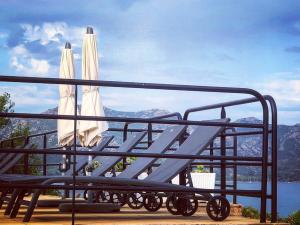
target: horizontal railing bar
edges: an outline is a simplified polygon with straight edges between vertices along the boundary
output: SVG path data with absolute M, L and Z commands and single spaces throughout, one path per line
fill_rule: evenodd
M 158 187 L 150 186 L 152 187 L 128 186 L 116 186 L 96 185 L 90 184 L 85 186 L 79 185 L 75 186 L 76 191 L 77 190 L 105 190 L 128 191 L 148 191 L 173 192 L 190 193 L 190 192 L 194 193 L 196 191 L 186 189 L 182 190 L 176 189 L 176 187 L 172 188 L 168 187 L 162 187 L 156 186 Z M 51 185 L 47 184 L 48 185 L 42 184 L 27 184 L 17 183 L 13 184 L 7 183 L 0 183 L 0 187 L 4 187 L 9 188 L 11 187 L 15 188 L 19 188 L 42 189 L 58 189 L 73 190 L 73 187 L 69 185 L 63 185 L 65 184 L 59 185 L 55 184 Z M 260 190 L 244 190 L 212 189 L 201 189 L 201 193 L 224 193 L 242 195 L 246 195 L 259 196 L 261 192 Z M 93 182 L 96 183 L 100 183 L 98 182 Z
M 130 132 L 140 132 L 147 131 L 147 129 L 146 129 L 131 128 L 126 131 Z M 110 128 L 106 131 L 118 132 L 122 132 L 125 130 L 122 128 Z M 154 133 L 160 133 L 164 131 L 161 129 L 155 129 L 151 131 Z
M 52 130 L 54 131 L 51 131 L 43 133 L 34 134 L 27 136 L 20 136 L 12 138 L 1 140 L 0 143 L 3 142 L 7 142 L 12 140 L 28 138 L 40 136 L 51 134 L 57 132 L 57 130 Z M 234 136 L 251 135 L 262 134 L 262 132 L 260 131 L 250 131 L 246 132 L 238 132 L 226 133 L 223 135 L 228 136 Z M 106 131 L 117 132 L 122 132 L 125 130 L 122 128 L 110 128 Z M 131 128 L 127 130 L 129 131 L 127 132 L 140 132 L 147 131 L 147 129 L 137 129 Z M 164 131 L 161 129 L 155 129 L 151 131 L 154 133 L 161 133 Z M 271 130 L 268 132 L 270 133 L 273 131 Z
M 262 131 L 249 131 L 245 132 L 239 132 L 225 133 L 224 135 L 229 137 L 230 136 L 240 136 L 255 135 L 262 135 Z M 272 133 L 272 130 L 267 131 L 270 133 Z
M 62 164 L 59 163 L 49 163 L 45 164 L 47 166 L 58 166 Z M 44 164 L 28 164 L 29 167 L 33 167 L 38 166 L 39 167 L 44 165 Z M 22 164 L 18 164 L 14 165 L 14 167 L 16 167 L 25 166 Z
M 242 166 L 260 166 L 262 165 L 261 162 L 240 162 L 234 161 L 236 162 L 226 162 L 226 165 L 224 166 L 233 166 L 237 165 Z M 194 165 L 202 165 L 206 166 L 207 165 L 221 165 L 221 162 L 195 162 L 191 163 L 192 167 Z
M 215 109 L 224 107 L 235 106 L 243 104 L 245 104 L 257 102 L 260 101 L 256 98 L 245 98 L 247 99 L 243 99 L 231 101 L 220 103 L 213 104 L 204 106 L 196 107 L 188 109 L 185 112 L 183 118 L 185 120 L 187 119 L 190 113 L 195 112 L 199 112 L 207 110 Z M 265 97 L 267 96 L 262 96 Z
M 226 187 L 234 187 L 234 185 L 228 184 L 226 184 Z M 220 187 L 221 185 L 222 184 L 216 183 L 215 186 Z
M 261 161 L 263 157 L 252 157 L 232 156 L 218 156 L 202 155 L 198 156 L 194 155 L 178 154 L 164 154 L 148 153 L 126 152 L 117 152 L 100 151 L 102 152 L 96 151 L 77 151 L 76 154 L 71 150 L 60 150 L 38 149 L 18 149 L 8 148 L 4 148 L 0 150 L 4 153 L 17 153 L 40 154 L 51 154 L 74 155 L 81 155 L 104 156 L 110 156 L 135 157 L 166 158 L 189 159 L 194 159 L 217 160 L 230 160 L 253 161 Z
M 166 84 L 150 83 L 128 82 L 115 81 L 95 80 L 86 80 L 72 79 L 50 78 L 33 77 L 23 76 L 12 76 L 0 75 L 0 82 L 14 82 L 29 83 L 52 84 L 60 84 L 79 85 L 98 86 L 111 87 L 130 88 L 153 89 L 167 90 L 188 91 L 213 92 L 228 93 L 232 93 L 249 94 L 254 96 L 260 99 L 261 95 L 258 92 L 252 89 L 246 88 L 226 87 L 206 86 L 188 85 Z
M 22 139 L 35 137 L 47 135 L 54 133 L 58 132 L 56 131 L 58 130 L 54 130 L 52 131 L 41 133 L 33 134 L 26 136 L 17 136 L 12 138 L 1 140 L 0 142 L 12 141 L 13 140 Z
M 135 118 L 121 117 L 112 117 L 90 116 L 82 116 L 64 115 L 42 114 L 20 113 L 7 113 L 1 112 L 0 117 L 26 118 L 37 119 L 56 119 L 73 120 L 77 119 L 78 120 L 101 121 L 120 122 L 129 122 L 150 123 L 167 124 L 190 125 L 215 126 L 239 127 L 254 128 L 263 128 L 263 124 L 256 124 L 234 123 L 221 122 L 207 121 L 202 121 L 180 120 L 174 120 L 152 119 Z

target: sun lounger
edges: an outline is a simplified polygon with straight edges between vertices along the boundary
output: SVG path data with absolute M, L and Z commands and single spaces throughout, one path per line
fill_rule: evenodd
M 147 152 L 152 153 L 161 153 L 166 151 L 186 130 L 186 126 L 177 125 L 179 126 L 173 126 L 168 128 L 161 134 L 156 142 L 150 146 Z M 104 176 L 106 172 L 113 168 L 122 158 L 118 156 L 110 157 L 103 156 L 99 156 L 92 159 L 95 161 L 99 161 L 100 167 L 93 171 L 93 176 Z M 140 158 L 132 165 L 127 168 L 124 172 L 126 173 L 124 177 L 130 178 L 134 178 L 144 171 L 147 168 L 157 159 L 153 158 Z M 117 152 L 127 152 L 133 148 L 132 146 L 134 146 L 145 136 L 146 132 L 139 132 L 134 138 L 130 138 L 126 141 L 118 148 Z M 47 179 L 50 177 L 45 177 L 43 178 Z M 134 173 L 130 172 L 134 170 Z M 14 179 L 13 177 L 10 179 Z M 7 180 L 7 178 L 4 179 Z M 1 181 L 1 176 L 0 179 Z
M 150 153 L 162 153 L 166 151 L 186 130 L 186 126 L 181 126 L 180 125 L 176 126 L 168 127 L 158 138 L 145 152 Z M 138 158 L 133 164 L 127 167 L 118 177 L 135 178 L 144 171 L 155 162 L 156 158 Z M 116 156 L 99 156 L 94 159 L 100 162 L 100 167 L 93 171 L 93 176 L 104 176 L 112 167 L 114 165 L 122 159 L 122 157 Z M 121 148 L 118 152 L 125 152 Z
M 15 166 L 18 161 L 24 157 L 25 153 L 9 153 L 10 155 L 8 158 L 11 160 L 7 160 L 6 164 L 0 169 L 0 182 L 2 177 L 2 179 L 14 179 L 22 177 L 30 177 L 34 175 L 18 174 L 4 174 L 8 171 L 14 166 Z M 113 137 L 114 136 L 107 136 L 102 138 L 100 143 L 92 149 L 95 151 L 101 151 L 112 141 Z M 78 156 L 76 160 L 77 161 L 76 166 L 76 174 L 81 170 L 88 164 L 88 160 L 87 156 Z M 6 190 L 2 190 L 2 192 L 0 198 L 0 209 L 5 201 L 10 201 L 12 198 L 6 196 L 9 191 L 7 188 Z M 65 171 L 65 175 L 67 175 L 71 176 L 73 172 L 73 168 L 69 168 L 69 169 Z M 11 201 L 10 205 L 12 205 L 6 209 L 5 214 L 9 214 L 10 209 L 11 209 L 13 203 Z M 31 148 L 29 147 L 33 144 L 29 144 L 23 148 Z M 81 148 L 81 150 L 86 150 L 85 148 Z
M 212 207 L 207 207 L 212 210 L 217 210 L 216 195 L 214 198 L 209 194 L 205 194 L 202 189 L 195 188 L 171 184 L 168 184 L 176 175 L 186 169 L 189 164 L 194 160 L 191 159 L 167 159 L 155 170 L 147 177 L 143 180 L 132 179 L 113 177 L 109 178 L 103 177 L 76 177 L 76 181 L 80 183 L 89 183 L 105 185 L 114 186 L 118 190 L 118 186 L 125 186 L 130 187 L 134 186 L 141 190 L 144 188 L 151 192 L 161 191 L 163 187 L 165 193 L 190 192 L 198 195 L 197 199 L 194 195 L 187 195 L 183 197 L 178 197 L 176 201 L 178 209 L 176 209 L 181 215 L 191 215 L 198 208 L 198 202 L 195 200 L 202 199 L 208 200 L 208 206 L 214 206 Z M 189 154 L 192 156 L 201 154 L 205 149 L 224 129 L 224 127 L 210 126 L 198 126 L 194 131 L 176 151 L 177 154 Z M 23 221 L 29 221 L 38 200 L 41 190 L 36 190 L 33 195 L 31 201 L 29 202 L 28 209 Z M 44 181 L 41 183 L 46 185 L 63 182 L 72 182 L 72 177 L 54 177 Z M 221 219 L 225 219 L 229 213 L 230 207 L 227 200 L 220 197 L 218 200 L 226 206 L 224 211 L 221 212 L 222 216 Z M 39 183 L 43 179 L 35 178 L 30 179 L 20 180 L 16 182 L 25 183 Z M 144 203 L 149 203 L 151 207 L 152 196 L 147 194 Z M 20 194 L 15 206 L 18 209 L 23 198 Z M 215 121 L 219 122 L 228 122 L 228 119 L 222 119 Z M 187 205 L 191 205 L 193 206 L 191 210 Z M 17 214 L 14 211 L 14 216 Z
M 4 157 L 6 158 L 2 160 L 0 164 L 0 174 L 4 174 L 5 173 L 18 163 L 25 155 L 25 153 L 9 153 Z M 27 149 L 28 149 L 32 146 L 31 144 L 28 144 L 22 148 Z
M 0 182 L 12 182 L 20 180 L 24 181 L 33 179 L 40 182 L 52 178 L 57 176 L 35 176 L 29 175 L 25 176 L 19 175 L 0 175 Z M 127 152 L 133 149 L 141 140 L 146 134 L 146 132 L 140 132 L 133 136 L 132 136 L 125 141 L 120 147 L 120 148 L 123 152 Z M 15 189 L 13 192 L 12 196 L 9 200 L 9 202 L 5 212 L 5 214 L 10 214 L 13 206 L 18 195 L 20 195 L 24 194 L 24 196 L 27 191 L 25 190 Z M 5 200 L 6 200 L 5 195 L 8 193 L 4 191 L 0 199 Z M 62 177 L 70 177 L 72 174 L 72 168 L 68 171 L 68 175 Z M 84 167 L 85 166 L 81 163 L 77 168 L 79 169 Z M 83 156 L 78 158 L 83 159 Z M 110 165 L 113 167 L 115 164 Z M 86 165 L 88 161 L 87 160 L 85 165 Z

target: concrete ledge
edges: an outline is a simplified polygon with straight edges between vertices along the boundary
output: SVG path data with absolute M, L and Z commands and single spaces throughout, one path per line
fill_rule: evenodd
M 108 213 L 119 212 L 120 210 L 120 206 L 115 204 L 109 203 L 79 203 L 75 204 L 75 212 L 78 213 Z M 72 203 L 63 203 L 59 205 L 59 211 L 64 213 L 68 212 L 72 212 Z
M 37 204 L 38 207 L 57 207 L 61 204 L 66 203 L 72 203 L 72 199 L 50 199 L 48 200 L 39 200 Z M 79 200 L 77 198 L 76 203 L 84 203 L 87 201 L 83 200 L 85 199 Z

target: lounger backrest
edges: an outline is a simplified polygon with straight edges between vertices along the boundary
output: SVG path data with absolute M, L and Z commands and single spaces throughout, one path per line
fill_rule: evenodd
M 101 165 L 92 172 L 93 176 L 101 176 L 103 175 L 115 166 L 123 157 L 119 156 L 98 156 L 94 158 L 94 160 L 99 162 L 100 164 Z M 115 151 L 120 152 L 128 152 L 132 150 L 143 138 L 146 134 L 148 132 L 140 132 L 130 137 Z
M 3 159 L 4 159 L 7 154 L 8 153 L 0 153 L 0 164 Z
M 211 142 L 215 139 L 217 135 L 221 133 L 225 128 L 224 126 L 220 127 L 221 126 L 198 126 L 192 133 L 177 150 L 174 154 L 196 155 L 200 155 Z M 169 182 L 177 175 L 187 167 L 195 159 L 175 159 L 169 158 L 164 162 L 154 171 L 147 177 L 145 179 L 146 181 Z M 221 119 L 219 120 L 212 120 L 215 122 L 228 122 L 230 119 Z
M 163 131 L 163 132 L 154 142 L 145 152 L 146 153 L 164 153 L 185 131 L 186 130 L 186 126 L 182 125 L 178 125 L 176 126 L 168 127 L 168 128 Z M 136 178 L 143 172 L 153 164 L 157 159 L 158 158 L 150 158 L 140 157 L 136 160 L 129 166 L 120 174 L 119 173 L 118 178 Z
M 77 155 L 76 158 L 76 173 L 77 173 L 85 167 L 88 163 L 88 156 L 86 155 Z M 94 147 L 93 146 L 92 151 L 101 151 L 106 148 L 111 141 L 112 141 L 113 137 L 114 136 L 107 136 L 102 138 L 100 143 Z M 70 169 L 65 172 L 65 175 L 72 175 L 73 173 L 73 167 L 70 168 Z M 80 151 L 87 151 L 87 148 L 81 148 Z
M 3 157 L 3 158 L 0 163 L 0 169 L 4 166 L 16 155 L 18 154 L 16 153 L 9 153 L 4 156 Z
M 6 173 L 9 170 L 14 166 L 16 165 L 18 161 L 22 159 L 23 156 L 24 158 L 25 153 L 9 153 L 7 157 L 7 160 L 4 161 L 4 164 L 2 164 L 3 162 L 2 160 L 1 165 L 2 166 L 0 170 L 0 174 Z M 29 144 L 22 148 L 27 149 L 28 149 L 32 147 L 32 144 Z

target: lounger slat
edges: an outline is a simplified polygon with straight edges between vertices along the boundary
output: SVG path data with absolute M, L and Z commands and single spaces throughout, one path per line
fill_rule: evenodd
M 123 157 L 119 156 L 98 156 L 94 158 L 94 160 L 99 162 L 100 164 L 101 165 L 92 172 L 93 176 L 101 176 L 103 175 L 115 166 Z M 120 152 L 127 152 L 133 149 L 143 138 L 146 134 L 148 132 L 144 131 L 146 132 L 140 132 L 136 134 L 132 137 L 130 137 L 115 151 Z
M 88 156 L 84 155 L 78 155 L 76 158 L 76 173 L 77 173 L 85 167 L 88 163 Z M 94 151 L 101 151 L 112 141 L 113 137 L 114 136 L 107 136 L 102 138 L 100 143 L 91 149 Z M 65 175 L 72 175 L 73 173 L 73 169 L 72 166 L 67 172 L 66 170 Z M 84 148 L 81 148 L 81 151 L 85 151 L 88 149 Z
M 6 173 L 9 170 L 14 166 L 16 165 L 18 161 L 22 159 L 23 156 L 24 158 L 25 153 L 9 153 L 8 160 L 3 161 L 6 163 L 0 165 L 2 165 L 2 166 L 0 170 L 0 174 Z M 31 147 L 31 144 L 29 144 L 25 146 L 24 149 L 27 149 Z
M 0 171 L 2 167 L 3 168 L 17 153 L 9 153 L 5 155 L 5 158 L 4 156 L 0 163 Z
M 176 154 L 196 155 L 200 155 L 211 142 L 215 139 L 218 134 L 224 130 L 224 127 L 202 126 L 198 126 L 194 131 L 185 141 L 178 149 L 175 153 Z M 146 181 L 169 182 L 177 175 L 187 167 L 194 159 L 168 159 L 161 164 L 158 168 L 147 177 L 145 179 Z M 216 122 L 228 122 L 230 119 L 221 119 L 219 120 L 213 120 Z
M 163 153 L 170 148 L 172 144 L 185 132 L 186 128 L 187 127 L 182 125 L 178 125 L 176 126 L 168 127 L 154 142 L 145 152 L 146 153 Z M 120 174 L 117 176 L 120 178 L 136 178 L 143 172 L 153 164 L 157 159 L 153 158 L 140 157 L 136 160 L 129 166 Z

